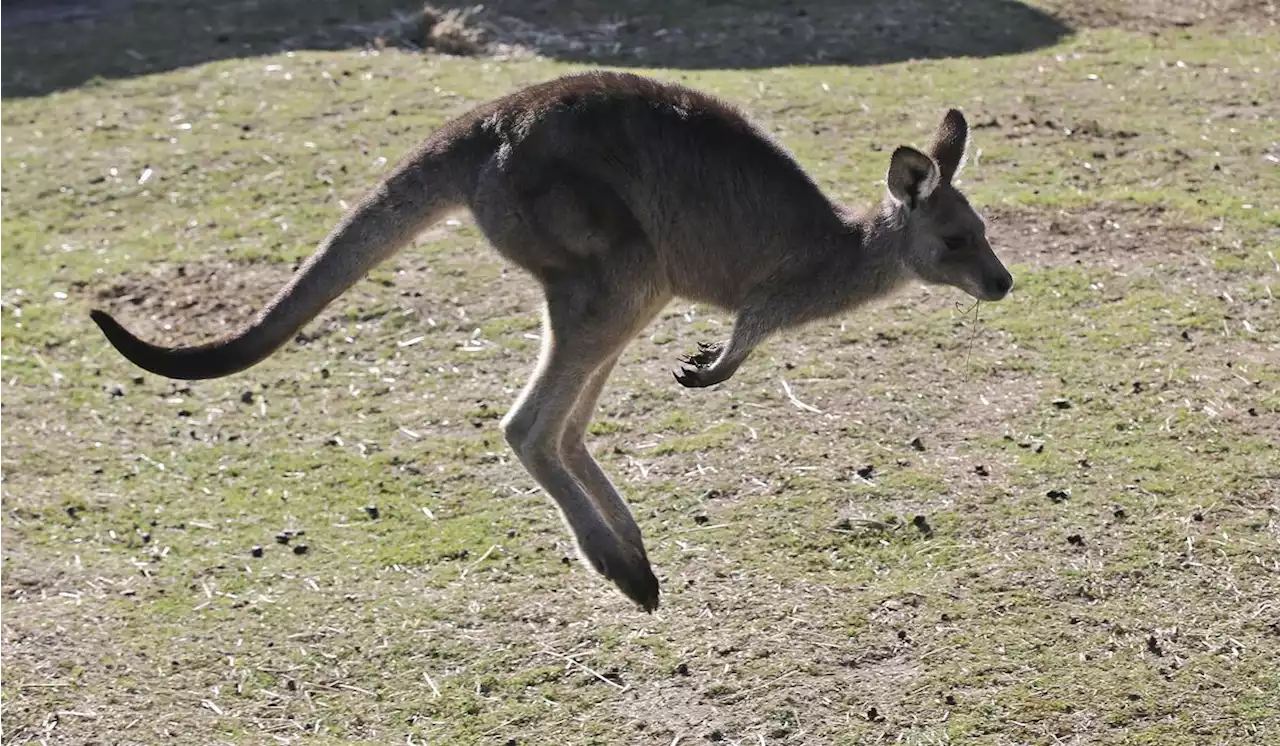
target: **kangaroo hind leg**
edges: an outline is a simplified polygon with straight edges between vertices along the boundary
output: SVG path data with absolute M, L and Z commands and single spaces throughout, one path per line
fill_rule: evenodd
M 587 287 L 568 284 L 566 288 L 548 288 L 541 355 L 533 376 L 502 423 L 504 434 L 523 465 L 557 505 L 581 552 L 590 565 L 646 610 L 657 609 L 660 589 L 628 512 L 626 522 L 619 522 L 617 504 L 600 505 L 573 465 L 582 457 L 575 451 L 566 452 L 563 442 L 579 402 L 589 397 L 593 376 L 614 358 L 638 322 L 634 314 L 627 314 L 627 304 L 610 302 Z
M 503 422 L 504 433 L 524 466 L 558 506 L 586 561 L 648 611 L 658 605 L 658 587 L 636 527 L 616 491 L 599 489 L 608 481 L 584 449 L 566 448 L 566 431 L 574 435 L 568 441 L 582 441 L 574 412 L 587 400 L 588 418 L 605 376 L 622 349 L 666 300 L 654 257 L 626 204 L 607 186 L 556 163 L 536 163 L 515 158 L 487 169 L 473 211 L 482 230 L 499 251 L 534 274 L 543 286 L 545 297 L 542 352 L 535 372 Z

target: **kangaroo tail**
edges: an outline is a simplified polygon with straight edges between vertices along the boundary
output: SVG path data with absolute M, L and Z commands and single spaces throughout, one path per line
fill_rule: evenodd
M 453 210 L 468 205 L 479 171 L 479 162 L 464 153 L 476 150 L 474 142 L 442 142 L 433 140 L 397 166 L 395 170 L 348 212 L 289 282 L 246 327 L 222 339 L 198 346 L 165 348 L 140 340 L 103 311 L 93 310 L 91 316 L 113 346 L 130 361 L 149 372 L 170 378 L 189 380 L 216 378 L 242 371 L 264 360 L 292 337 L 330 303 L 381 262 L 411 242 L 415 236 Z

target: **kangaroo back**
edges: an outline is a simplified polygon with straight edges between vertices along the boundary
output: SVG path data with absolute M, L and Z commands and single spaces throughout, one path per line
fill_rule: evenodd
M 103 311 L 95 310 L 90 314 L 112 345 L 130 361 L 149 372 L 170 378 L 191 380 L 221 377 L 244 370 L 264 360 L 335 299 L 377 265 L 408 244 L 419 233 L 455 209 L 466 207 L 487 153 L 477 129 L 464 127 L 461 121 L 455 127 L 446 127 L 401 163 L 382 182 L 350 209 L 290 281 L 246 327 L 220 340 L 193 347 L 165 348 L 140 340 Z

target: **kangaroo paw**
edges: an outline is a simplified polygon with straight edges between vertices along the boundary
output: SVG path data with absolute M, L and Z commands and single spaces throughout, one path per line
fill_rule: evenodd
M 720 356 L 722 349 L 722 345 L 718 343 L 712 343 L 700 342 L 698 345 L 698 351 L 692 354 L 679 357 L 680 362 L 690 367 L 699 368 L 704 368 L 709 366 Z
M 678 370 L 673 372 L 675 378 L 681 385 L 692 388 L 706 387 L 724 380 L 714 372 L 713 364 L 721 356 L 722 346 L 718 343 L 699 343 L 697 352 L 679 357 L 681 366 Z
M 635 546 L 619 541 L 611 535 L 605 540 L 590 540 L 581 547 L 586 558 L 597 572 L 609 580 L 630 599 L 648 612 L 654 612 L 659 606 L 659 582 L 653 572 L 643 546 Z

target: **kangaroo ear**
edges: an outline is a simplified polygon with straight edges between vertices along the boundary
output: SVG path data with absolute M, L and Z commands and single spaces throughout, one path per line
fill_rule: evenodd
M 886 179 L 886 183 L 891 196 L 909 209 L 916 209 L 933 191 L 940 184 L 940 172 L 937 164 L 927 155 L 911 147 L 901 146 L 896 149 L 892 155 Z
M 963 113 L 956 109 L 950 109 L 945 115 L 936 133 L 929 152 L 939 165 L 942 183 L 950 183 L 963 167 L 968 143 L 969 129 Z

